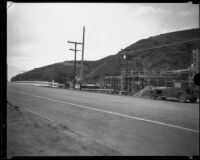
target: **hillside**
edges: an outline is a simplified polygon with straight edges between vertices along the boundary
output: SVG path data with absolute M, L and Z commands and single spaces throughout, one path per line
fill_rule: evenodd
M 73 79 L 74 67 L 74 62 L 72 61 L 64 61 L 66 62 L 57 63 L 39 68 L 36 68 L 30 71 L 20 74 L 19 74 L 11 79 L 11 81 L 28 80 L 38 80 L 49 81 L 53 80 L 60 83 L 64 83 Z M 96 64 L 96 62 L 90 61 L 85 61 L 84 64 L 84 73 L 86 74 L 90 73 Z M 77 75 L 80 75 L 80 72 L 81 64 L 79 60 L 76 65 L 77 69 L 76 68 Z
M 150 70 L 164 70 L 183 69 L 189 67 L 192 61 L 192 57 L 191 50 L 199 47 L 199 41 L 195 41 L 179 44 L 181 45 L 174 45 L 166 47 L 148 50 L 141 52 L 136 51 L 138 50 L 142 50 L 162 45 L 172 44 L 173 43 L 177 43 L 193 39 L 199 39 L 200 29 L 194 29 L 190 30 L 173 32 L 156 36 L 141 40 L 127 47 L 122 51 L 119 52 L 115 55 L 106 57 L 100 61 L 99 65 L 94 68 L 86 77 L 93 78 L 101 78 L 101 74 L 102 76 L 113 74 L 113 75 L 120 74 L 120 72 L 124 66 L 123 54 L 127 54 L 131 56 L 128 61 L 128 68 L 130 69 L 147 71 Z
M 131 55 L 128 61 L 128 69 L 141 70 L 145 71 L 156 70 L 164 70 L 183 69 L 189 67 L 192 61 L 192 57 L 191 50 L 199 47 L 199 41 L 192 41 L 175 45 L 147 50 L 146 49 L 162 45 L 165 45 L 199 38 L 200 33 L 200 29 L 192 29 L 190 30 L 180 31 L 163 34 L 152 37 L 146 38 L 148 39 L 143 39 L 127 47 L 123 50 L 114 55 L 109 56 L 104 58 L 97 61 L 84 61 L 84 73 L 86 81 L 97 81 L 107 75 L 119 75 L 123 68 L 124 64 L 123 55 L 126 54 Z M 12 78 L 11 81 L 20 80 L 54 80 L 61 83 L 64 83 L 69 80 L 73 80 L 73 61 L 67 61 L 58 63 L 38 68 L 32 70 L 18 75 Z M 77 75 L 80 75 L 80 60 L 77 64 Z

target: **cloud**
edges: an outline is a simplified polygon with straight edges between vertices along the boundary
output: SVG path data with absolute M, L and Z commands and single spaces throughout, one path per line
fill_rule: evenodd
M 8 12 L 7 17 L 7 33 L 8 45 L 12 46 L 15 45 L 22 43 L 28 43 L 33 42 L 35 37 L 34 36 L 36 31 L 35 30 L 29 22 L 25 15 L 19 11 L 17 10 L 18 11 Z
M 191 25 L 187 25 L 189 26 L 183 26 L 175 28 L 167 29 L 163 29 L 161 30 L 161 34 L 169 33 L 170 32 L 180 31 L 192 29 L 198 28 Z
M 166 14 L 170 13 L 166 10 L 161 8 L 154 8 L 150 6 L 141 6 L 143 7 L 139 7 L 137 10 L 136 8 L 135 15 L 140 16 L 150 15 L 155 14 Z
M 178 15 L 185 17 L 192 15 L 192 12 L 190 11 L 181 11 L 177 13 L 180 14 Z

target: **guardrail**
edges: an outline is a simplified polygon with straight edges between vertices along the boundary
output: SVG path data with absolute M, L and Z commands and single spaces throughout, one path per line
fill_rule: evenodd
M 50 81 L 52 82 L 46 81 L 11 81 L 11 83 L 24 84 L 29 85 L 40 86 L 53 87 L 57 88 L 55 87 L 64 87 L 64 84 L 59 84 L 58 82 Z
M 83 91 L 93 91 L 107 93 L 113 93 L 114 91 L 114 89 L 98 89 L 86 88 L 82 88 Z

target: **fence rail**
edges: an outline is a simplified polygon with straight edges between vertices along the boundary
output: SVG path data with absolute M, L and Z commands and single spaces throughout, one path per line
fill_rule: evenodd
M 40 86 L 55 87 L 64 87 L 64 84 L 59 84 L 58 82 L 50 81 L 52 82 L 48 81 L 11 81 L 11 83 L 24 84 L 29 85 Z

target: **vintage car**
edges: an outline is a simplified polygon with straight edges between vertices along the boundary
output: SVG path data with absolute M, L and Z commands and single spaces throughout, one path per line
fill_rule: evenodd
M 185 81 L 186 82 L 168 82 L 167 81 L 166 86 L 162 87 L 155 87 L 150 90 L 150 95 L 152 99 L 158 99 L 156 98 L 166 99 L 175 98 L 179 100 L 179 102 L 183 102 L 183 103 L 187 101 L 188 100 L 193 103 L 195 103 L 196 102 L 198 97 L 199 97 L 199 88 L 194 83 Z

